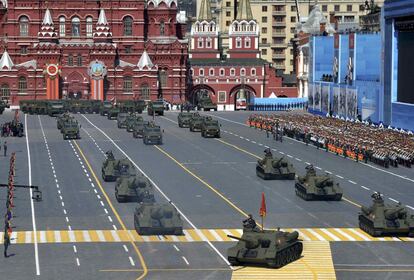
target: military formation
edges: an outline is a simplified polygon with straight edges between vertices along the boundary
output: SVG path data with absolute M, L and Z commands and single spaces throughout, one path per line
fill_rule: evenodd
M 187 126 L 191 132 L 201 132 L 201 136 L 205 138 L 210 137 L 221 138 L 220 129 L 220 125 L 218 121 L 213 119 L 211 116 L 203 116 L 196 112 L 180 112 L 177 118 L 178 122 L 178 126 L 182 128 Z
M 247 123 L 249 126 L 264 130 L 273 134 L 275 138 L 286 136 L 314 145 L 318 148 L 358 161 L 372 162 L 386 167 L 402 165 L 410 168 L 414 161 L 414 139 L 412 133 L 384 127 L 381 125 L 376 125 L 365 122 L 352 122 L 334 118 L 325 118 L 307 114 L 287 113 L 285 114 L 275 114 L 269 115 L 253 114 L 248 118 Z
M 180 213 L 176 209 L 171 203 L 157 203 L 154 194 L 154 187 L 151 181 L 146 177 L 138 172 L 128 158 L 116 159 L 111 150 L 106 153 L 106 159 L 103 163 L 102 168 L 102 177 L 105 182 L 115 182 L 115 198 L 120 203 L 131 202 L 138 203 L 135 210 L 134 217 L 134 223 L 136 231 L 141 235 L 183 235 L 183 224 Z
M 59 129 L 61 133 L 64 140 L 73 139 L 79 139 L 81 138 L 80 133 L 80 129 L 81 127 L 77 120 L 69 113 L 65 113 L 61 115 L 60 115 L 56 118 L 57 124 L 57 129 Z

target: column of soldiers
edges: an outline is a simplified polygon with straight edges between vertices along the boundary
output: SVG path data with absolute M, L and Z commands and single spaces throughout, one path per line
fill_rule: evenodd
M 247 122 L 250 126 L 259 129 L 272 131 L 275 140 L 281 139 L 281 135 L 285 135 L 292 138 L 303 141 L 307 144 L 312 144 L 319 148 L 324 149 L 345 157 L 349 157 L 357 161 L 362 160 L 366 162 L 370 161 L 387 167 L 392 166 L 396 167 L 400 164 L 409 167 L 414 163 L 414 139 L 412 134 L 404 133 L 381 127 L 357 122 L 350 122 L 334 118 L 325 118 L 307 114 L 288 113 L 286 114 L 254 114 L 250 116 Z
M 14 186 L 15 164 L 15 153 L 12 153 L 10 160 L 10 165 L 8 183 L 7 191 L 6 206 L 7 211 L 5 215 L 4 239 L 4 257 L 6 258 L 10 256 L 7 253 L 8 248 L 11 242 L 12 227 L 11 223 L 13 216 L 12 208 L 14 207 L 13 201 L 14 195 Z

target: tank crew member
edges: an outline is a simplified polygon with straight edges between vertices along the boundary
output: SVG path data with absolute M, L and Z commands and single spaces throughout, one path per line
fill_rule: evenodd
M 258 226 L 257 225 L 255 221 L 252 216 L 252 214 L 249 214 L 247 219 L 243 220 L 243 227 L 246 228 L 250 229 L 254 229 Z

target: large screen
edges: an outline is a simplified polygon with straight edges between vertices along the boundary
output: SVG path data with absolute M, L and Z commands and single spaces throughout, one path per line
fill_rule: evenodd
M 414 71 L 414 56 L 413 52 L 414 48 L 414 31 L 407 31 L 403 32 L 399 32 L 398 37 L 398 89 L 397 100 L 398 102 L 414 104 L 414 79 L 413 75 Z

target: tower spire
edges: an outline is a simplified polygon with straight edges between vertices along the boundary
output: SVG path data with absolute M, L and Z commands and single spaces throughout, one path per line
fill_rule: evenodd
M 3 70 L 5 69 L 3 68 L 7 68 L 7 70 L 11 70 L 11 69 L 14 65 L 14 64 L 9 55 L 6 49 L 5 49 L 3 54 L 1 58 L 0 59 L 0 71 Z
M 42 23 L 40 32 L 38 32 L 38 37 L 43 40 L 48 40 L 55 39 L 57 36 L 57 34 L 54 29 L 54 25 L 51 14 L 49 9 L 46 9 L 46 10 Z
M 239 3 L 237 11 L 237 15 L 236 20 L 253 20 L 253 17 L 251 7 L 250 0 L 240 0 Z
M 101 8 L 97 24 L 96 25 L 96 30 L 94 33 L 94 37 L 97 38 L 105 39 L 112 36 L 112 33 L 110 32 L 110 28 L 107 20 L 105 12 L 103 8 Z
M 201 3 L 198 18 L 199 21 L 203 21 L 204 20 L 208 21 L 212 20 L 212 15 L 211 11 L 210 0 L 202 0 Z

